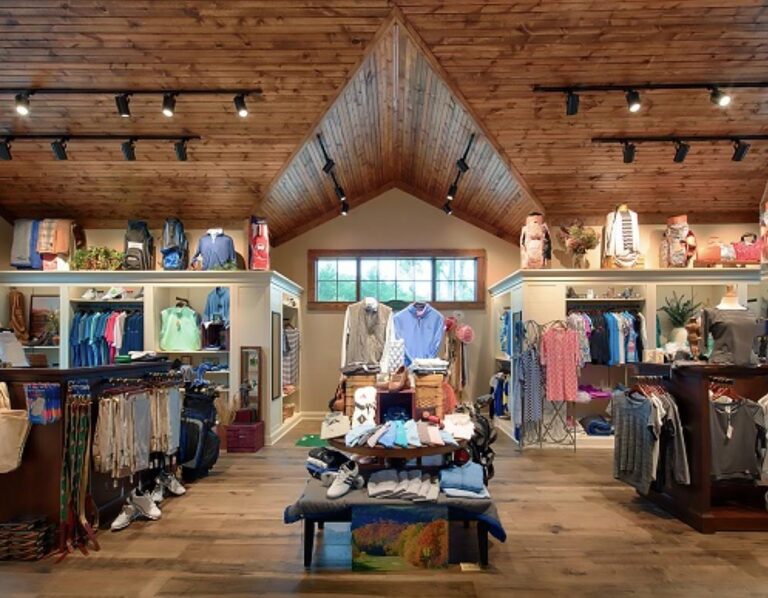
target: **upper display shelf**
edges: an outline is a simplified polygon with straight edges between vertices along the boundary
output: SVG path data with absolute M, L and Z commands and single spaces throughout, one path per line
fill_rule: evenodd
M 495 296 L 510 290 L 526 282 L 581 284 L 601 284 L 628 285 L 648 283 L 669 284 L 703 284 L 750 283 L 759 284 L 761 279 L 761 267 L 723 268 L 710 268 L 622 269 L 522 269 L 514 272 L 489 287 L 490 296 Z

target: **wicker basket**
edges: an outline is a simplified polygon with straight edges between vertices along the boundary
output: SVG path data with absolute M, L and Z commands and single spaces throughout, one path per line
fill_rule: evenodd
M 363 374 L 365 375 L 350 375 L 346 377 L 345 406 L 345 415 L 352 417 L 354 410 L 354 399 L 355 391 L 360 388 L 372 386 L 375 387 L 376 383 L 376 375 Z
M 443 420 L 444 415 L 444 399 L 442 386 L 445 377 L 441 374 L 432 374 L 423 376 L 416 376 L 415 381 L 414 404 L 414 418 L 419 419 L 425 410 Z

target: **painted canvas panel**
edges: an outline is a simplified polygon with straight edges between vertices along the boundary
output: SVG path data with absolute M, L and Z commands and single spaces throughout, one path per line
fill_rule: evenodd
M 448 517 L 447 508 L 430 505 L 416 505 L 412 506 L 366 506 L 353 508 L 352 517 L 352 564 L 354 570 L 381 571 L 398 571 L 429 568 L 440 568 L 448 565 Z

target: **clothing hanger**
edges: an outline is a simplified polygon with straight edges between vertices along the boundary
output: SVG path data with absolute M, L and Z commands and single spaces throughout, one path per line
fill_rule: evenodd
M 176 297 L 176 305 L 174 305 L 178 308 L 189 307 L 189 300 L 185 298 L 180 297 Z

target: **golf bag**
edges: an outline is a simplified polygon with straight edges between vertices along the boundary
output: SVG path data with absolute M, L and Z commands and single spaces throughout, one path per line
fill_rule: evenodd
M 220 447 L 220 439 L 213 429 L 217 422 L 217 416 L 214 402 L 218 393 L 212 388 L 202 385 L 188 384 L 185 393 L 181 424 L 180 451 L 180 462 L 182 466 L 183 480 L 192 481 L 207 475 L 218 459 Z

